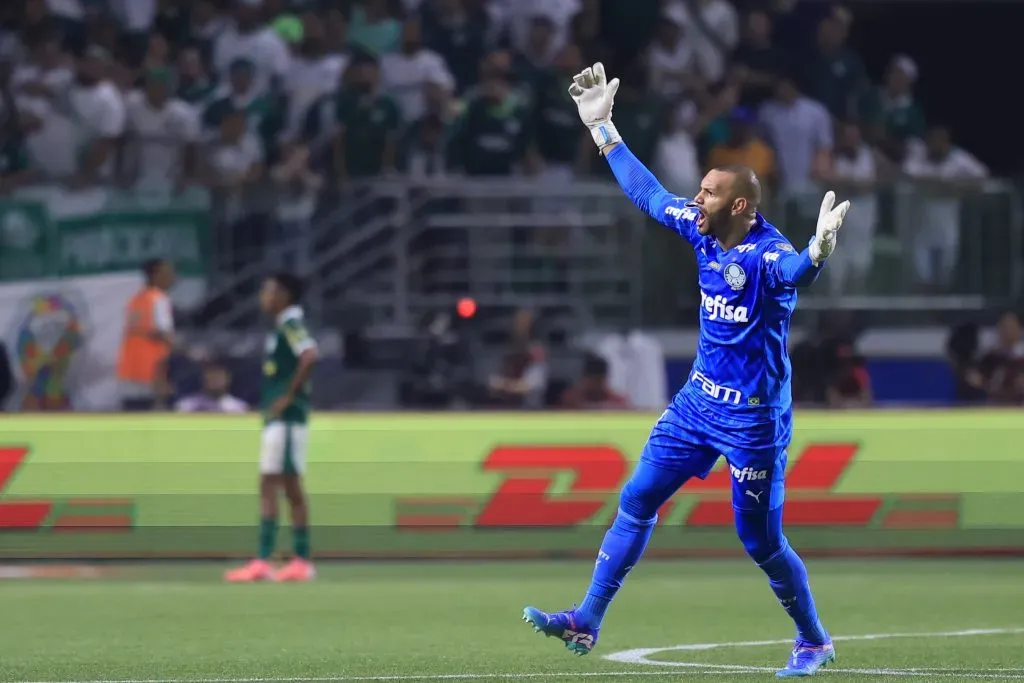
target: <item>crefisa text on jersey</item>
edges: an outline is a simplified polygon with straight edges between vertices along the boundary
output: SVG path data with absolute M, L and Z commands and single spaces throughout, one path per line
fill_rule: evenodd
M 677 219 L 678 220 L 693 220 L 697 218 L 698 213 L 695 209 L 684 206 L 667 206 L 665 212 L 665 214 Z M 675 201 L 682 201 L 682 198 L 676 198 Z
M 708 320 L 722 320 L 728 322 L 745 323 L 749 322 L 749 312 L 746 306 L 735 306 L 730 304 L 727 298 L 722 295 L 710 296 L 701 289 L 701 305 L 708 315 Z
M 766 480 L 768 472 L 764 469 L 758 470 L 748 467 L 740 469 L 730 465 L 730 471 L 732 475 L 738 483 L 761 480 Z

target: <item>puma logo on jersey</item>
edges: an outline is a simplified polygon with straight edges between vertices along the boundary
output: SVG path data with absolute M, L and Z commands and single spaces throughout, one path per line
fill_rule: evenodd
M 768 262 L 773 262 L 778 261 L 779 253 L 774 252 L 764 254 L 764 260 Z
M 757 246 L 753 244 L 743 244 L 736 247 L 737 252 L 742 253 L 747 253 L 753 251 Z
M 729 322 L 735 322 L 744 323 L 749 322 L 749 312 L 747 307 L 730 305 L 727 299 L 723 295 L 718 295 L 711 297 L 701 290 L 701 306 L 707 314 L 709 320 L 721 320 Z

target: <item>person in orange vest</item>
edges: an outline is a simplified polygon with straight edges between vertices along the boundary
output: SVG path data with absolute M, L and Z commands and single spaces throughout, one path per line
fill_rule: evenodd
M 167 361 L 174 344 L 174 330 L 172 306 L 167 292 L 175 280 L 175 271 L 172 263 L 163 259 L 151 259 L 142 266 L 146 281 L 143 288 L 132 297 L 126 306 L 126 321 L 116 374 L 121 387 L 122 410 L 132 412 L 154 410 L 170 397 L 167 375 Z

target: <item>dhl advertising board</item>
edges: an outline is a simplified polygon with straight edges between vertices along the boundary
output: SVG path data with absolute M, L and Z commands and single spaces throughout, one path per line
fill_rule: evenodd
M 521 557 L 591 555 L 617 506 L 619 492 L 656 416 L 617 414 L 316 415 L 312 421 L 308 472 L 314 547 L 320 557 Z M 256 493 L 260 419 L 255 416 L 39 416 L 7 416 L 0 432 L 0 558 L 71 557 L 239 557 L 252 553 L 259 505 Z M 785 520 L 792 543 L 809 553 L 951 554 L 1024 552 L 1024 419 L 1017 412 L 936 412 L 798 413 L 789 463 Z M 650 552 L 655 555 L 715 555 L 741 552 L 732 530 L 731 473 L 724 461 L 704 480 L 690 481 L 664 506 Z M 284 517 L 281 547 L 288 547 Z

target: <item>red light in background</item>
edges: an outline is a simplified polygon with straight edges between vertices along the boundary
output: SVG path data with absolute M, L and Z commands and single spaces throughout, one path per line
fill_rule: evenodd
M 464 297 L 458 301 L 456 309 L 459 316 L 463 318 L 471 318 L 477 313 L 477 304 L 474 298 L 468 297 Z

